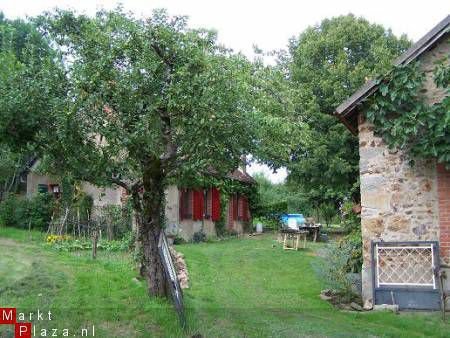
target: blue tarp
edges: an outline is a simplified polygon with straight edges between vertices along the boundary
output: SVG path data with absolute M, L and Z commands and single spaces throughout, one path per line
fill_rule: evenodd
M 303 215 L 304 214 L 285 214 L 281 216 L 281 222 L 285 225 L 287 226 L 290 218 L 296 221 L 297 226 L 303 225 L 305 223 L 305 219 Z

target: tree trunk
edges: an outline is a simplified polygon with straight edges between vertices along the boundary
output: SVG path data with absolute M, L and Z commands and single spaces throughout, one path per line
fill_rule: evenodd
M 159 253 L 158 248 L 158 243 L 160 234 L 164 227 L 164 201 L 165 197 L 164 192 L 163 173 L 159 159 L 152 159 L 151 163 L 146 161 L 143 175 L 144 193 L 133 192 L 133 206 L 136 213 L 136 221 L 138 229 L 139 238 L 137 239 L 142 247 L 142 267 L 141 272 L 147 280 L 148 286 L 148 292 L 150 296 L 167 297 L 167 280 Z

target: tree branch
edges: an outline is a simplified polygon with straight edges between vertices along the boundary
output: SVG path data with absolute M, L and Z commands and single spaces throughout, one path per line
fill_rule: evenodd
M 117 178 L 111 178 L 110 181 L 115 184 L 123 188 L 128 192 L 126 193 L 131 193 L 131 189 L 129 185 Z

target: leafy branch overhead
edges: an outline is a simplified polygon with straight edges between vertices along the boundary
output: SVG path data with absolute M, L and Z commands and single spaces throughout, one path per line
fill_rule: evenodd
M 375 125 L 375 130 L 391 148 L 406 150 L 410 155 L 412 162 L 416 158 L 437 158 L 438 162 L 450 167 L 450 71 L 449 58 L 446 57 L 439 62 L 429 82 L 441 90 L 443 98 L 438 102 L 430 102 L 425 95 L 426 90 L 425 85 L 426 75 L 420 63 L 416 62 L 406 66 L 395 67 L 379 85 L 379 90 L 366 103 L 367 107 L 366 116 L 369 121 Z

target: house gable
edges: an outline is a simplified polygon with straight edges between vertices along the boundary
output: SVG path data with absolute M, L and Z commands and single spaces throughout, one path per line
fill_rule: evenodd
M 450 31 L 450 15 L 449 15 L 439 23 L 430 31 L 410 48 L 393 62 L 394 66 L 406 65 L 413 61 L 418 60 L 426 63 L 430 56 L 425 54 L 433 54 L 437 50 L 442 51 L 441 57 L 449 55 L 450 48 L 448 46 Z M 338 117 L 343 124 L 355 135 L 357 134 L 357 117 L 360 112 L 361 106 L 366 100 L 369 97 L 378 90 L 379 81 L 374 80 L 370 80 L 362 86 L 352 95 L 335 109 L 334 115 Z M 435 85 L 426 80 L 425 87 Z M 433 61 L 437 58 L 431 57 Z M 432 69 L 435 64 L 431 64 Z M 431 67 L 428 63 L 428 69 Z M 441 47 L 436 48 L 437 45 Z
M 450 173 L 441 165 L 437 165 L 435 159 L 417 160 L 414 166 L 410 165 L 408 153 L 400 150 L 390 149 L 380 136 L 376 134 L 374 126 L 364 118 L 363 102 L 378 89 L 377 83 L 373 81 L 365 85 L 337 108 L 335 113 L 350 130 L 359 137 L 361 209 L 361 223 L 363 247 L 363 268 L 362 272 L 363 298 L 369 308 L 374 302 L 373 268 L 372 253 L 372 243 L 377 241 L 392 242 L 405 242 L 430 241 L 439 242 L 441 262 L 450 263 Z M 450 15 L 395 62 L 398 66 L 416 60 L 420 61 L 420 69 L 425 75 L 424 85 L 421 93 L 428 104 L 440 103 L 447 93 L 435 85 L 433 77 L 436 61 L 450 54 Z M 445 289 L 450 289 L 448 284 Z

